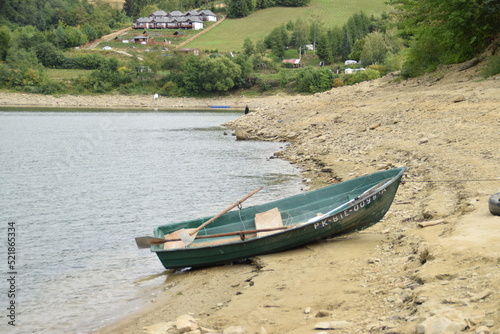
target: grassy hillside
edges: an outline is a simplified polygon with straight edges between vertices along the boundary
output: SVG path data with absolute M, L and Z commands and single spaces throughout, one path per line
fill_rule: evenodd
M 305 21 L 319 21 L 323 23 L 325 28 L 336 26 L 342 26 L 352 14 L 362 11 L 369 15 L 378 15 L 387 10 L 386 0 L 311 0 L 310 6 L 298 8 L 280 7 L 276 7 L 258 11 L 245 18 L 237 19 L 227 19 L 216 27 L 202 36 L 185 46 L 186 47 L 212 50 L 217 49 L 224 52 L 233 51 L 241 51 L 244 39 L 248 37 L 254 42 L 267 36 L 271 30 L 280 25 L 300 18 Z

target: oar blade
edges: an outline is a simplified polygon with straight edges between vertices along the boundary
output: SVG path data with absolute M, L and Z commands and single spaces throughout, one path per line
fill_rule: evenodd
M 149 248 L 153 245 L 157 245 L 161 244 L 165 242 L 165 239 L 158 238 L 147 236 L 143 236 L 145 237 L 136 237 L 135 240 L 138 248 L 142 249 L 145 248 Z
M 181 239 L 184 244 L 184 246 L 188 246 L 190 244 L 195 240 L 197 233 L 197 231 L 196 230 L 192 236 L 189 231 L 190 230 L 181 230 L 179 234 L 180 239 Z
M 170 249 L 185 248 L 189 243 L 184 242 L 182 238 L 183 235 L 188 235 L 188 236 L 196 231 L 196 229 L 181 229 L 179 230 L 171 233 L 165 236 L 165 238 L 167 241 L 164 245 L 164 249 Z

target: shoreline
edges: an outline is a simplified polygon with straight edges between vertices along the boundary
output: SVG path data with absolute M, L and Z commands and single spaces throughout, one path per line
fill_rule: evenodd
M 155 100 L 152 96 L 138 95 L 127 96 L 123 95 L 98 95 L 94 96 L 86 95 L 81 96 L 73 95 L 49 96 L 51 95 L 34 94 L 0 91 L 0 108 L 37 108 L 50 109 L 54 108 L 59 109 L 67 108 L 72 109 L 111 110 L 113 109 L 139 111 L 164 111 L 199 110 L 206 111 L 210 110 L 217 111 L 243 111 L 248 104 L 252 111 L 269 108 L 269 101 L 286 101 L 287 97 L 274 96 L 266 97 L 232 97 L 224 98 L 220 97 L 214 98 L 182 98 L 160 97 Z M 224 106 L 224 108 L 214 108 L 217 106 Z
M 377 80 L 339 88 L 311 96 L 277 96 L 257 98 L 235 97 L 224 99 L 203 99 L 204 103 L 250 106 L 252 112 L 226 124 L 229 129 L 240 129 L 261 140 L 288 142 L 287 148 L 274 154 L 300 168 L 304 184 L 313 189 L 338 181 L 389 168 L 404 166 L 408 168 L 393 205 L 383 220 L 366 230 L 343 237 L 311 244 L 291 251 L 258 257 L 248 264 L 230 265 L 169 274 L 159 293 L 153 296 L 144 308 L 94 332 L 101 333 L 155 333 L 175 322 L 179 316 L 191 314 L 199 325 L 219 333 L 234 325 L 249 332 L 300 334 L 318 332 L 314 328 L 319 322 L 341 322 L 346 326 L 336 329 L 335 333 L 357 333 L 380 332 L 415 333 L 417 327 L 430 332 L 440 323 L 448 322 L 465 333 L 499 333 L 498 292 L 500 288 L 500 217 L 489 214 L 487 204 L 488 197 L 500 191 L 498 168 L 500 161 L 499 141 L 500 77 L 481 80 L 479 65 L 462 71 L 458 65 L 443 68 L 438 72 L 399 83 L 390 75 Z M 122 102 L 113 97 L 115 102 L 101 98 L 79 103 L 100 104 L 113 107 Z M 163 105 L 192 105 L 201 101 L 166 99 Z M 152 98 L 137 101 L 140 106 L 154 107 Z M 75 103 L 75 99 L 63 97 L 59 104 L 65 106 Z M 0 107 L 10 98 L 0 92 Z

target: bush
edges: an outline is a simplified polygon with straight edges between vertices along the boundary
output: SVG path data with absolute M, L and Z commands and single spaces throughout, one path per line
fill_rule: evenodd
M 36 93 L 48 95 L 61 94 L 66 92 L 67 90 L 66 86 L 63 83 L 54 81 L 45 81 L 45 82 L 38 86 L 34 86 L 32 90 L 33 93 Z
M 500 74 L 500 58 L 499 54 L 494 56 L 490 57 L 487 62 L 487 64 L 482 73 L 483 77 L 486 78 L 499 74 Z
M 175 82 L 171 81 L 168 81 L 168 82 L 164 84 L 162 88 L 161 87 L 160 95 L 165 96 L 177 97 L 182 96 L 182 91 Z
M 308 68 L 298 73 L 297 78 L 296 87 L 297 91 L 307 93 L 313 93 L 322 92 L 331 89 L 333 80 L 333 74 L 329 67 L 323 67 L 321 68 Z
M 280 84 L 279 80 L 266 78 L 259 78 L 257 82 L 257 85 L 260 91 L 263 92 L 269 91 L 273 89 L 277 88 L 281 85 Z
M 380 78 L 380 72 L 377 71 L 369 68 L 364 71 L 359 71 L 355 74 L 350 75 L 348 76 L 346 81 L 348 85 L 352 85 L 361 82 L 375 79 Z
M 378 71 L 381 76 L 385 75 L 387 73 L 387 69 L 386 66 L 382 65 L 370 65 L 366 68 L 371 69 Z
M 402 66 L 404 60 L 402 55 L 400 54 L 394 54 L 390 52 L 388 52 L 385 59 L 384 64 L 387 70 L 387 74 L 389 72 L 397 71 L 401 70 Z
M 67 69 L 79 69 L 92 70 L 99 69 L 104 62 L 106 62 L 106 58 L 104 56 L 96 54 L 90 54 L 88 55 L 84 55 L 71 58 L 69 57 L 65 58 L 64 62 L 61 64 L 60 68 Z
M 122 85 L 118 89 L 121 94 L 128 95 L 151 95 L 155 93 L 157 91 L 158 87 L 155 82 L 153 82 L 149 80 L 140 80 L 142 81 L 137 81 Z
M 338 77 L 334 79 L 332 83 L 332 87 L 336 88 L 337 87 L 341 87 L 346 85 L 343 79 L 339 77 Z

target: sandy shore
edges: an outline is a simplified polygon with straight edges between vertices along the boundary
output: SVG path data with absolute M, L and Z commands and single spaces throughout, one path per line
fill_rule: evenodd
M 480 65 L 462 71 L 457 64 L 425 77 L 399 82 L 392 76 L 311 96 L 279 96 L 259 98 L 238 97 L 201 100 L 111 96 L 82 97 L 72 96 L 54 97 L 0 93 L 0 106 L 41 106 L 125 108 L 191 108 L 214 105 L 228 105 L 242 110 L 247 103 L 253 111 L 226 125 L 231 128 L 239 128 L 260 139 L 286 141 L 291 144 L 276 155 L 301 167 L 305 184 L 312 188 L 387 168 L 406 166 L 408 170 L 391 209 L 383 221 L 360 233 L 313 244 L 291 251 L 259 257 L 253 264 L 224 266 L 167 275 L 162 293 L 152 296 L 148 306 L 99 331 L 103 333 L 166 333 L 178 316 L 191 314 L 200 326 L 222 333 L 296 333 L 428 333 L 447 323 L 450 333 L 500 333 L 500 217 L 489 214 L 487 202 L 490 196 L 500 191 L 500 78 L 479 79 Z M 316 325 L 321 322 L 341 326 L 335 330 L 315 330 Z

